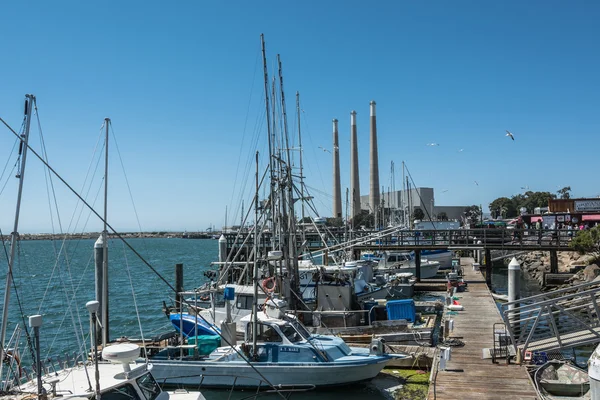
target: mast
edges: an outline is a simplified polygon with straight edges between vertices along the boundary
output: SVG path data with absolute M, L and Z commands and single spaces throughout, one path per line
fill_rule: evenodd
M 285 142 L 287 158 L 287 164 L 286 168 L 287 178 L 288 199 L 287 197 L 288 207 L 287 230 L 289 236 L 285 235 L 288 247 L 288 257 L 285 263 L 291 262 L 292 276 L 291 289 L 294 294 L 299 294 L 299 274 L 298 269 L 297 246 L 293 191 L 293 184 L 292 163 L 290 151 L 286 109 L 282 69 L 282 65 L 279 54 L 277 56 L 279 70 L 280 88 L 281 103 L 283 119 L 283 131 Z M 291 296 L 290 303 L 297 305 L 296 296 Z
M 272 135 L 271 126 L 270 115 L 269 92 L 268 72 L 266 56 L 266 50 L 264 38 L 264 34 L 260 35 L 263 60 L 264 82 L 265 97 L 266 117 L 267 121 L 266 121 L 269 150 L 270 187 L 271 189 L 268 203 L 270 204 L 272 226 L 271 229 L 271 248 L 274 249 L 274 225 L 273 221 L 275 208 L 273 195 L 274 183 L 273 149 L 274 144 L 271 135 Z M 255 261 L 257 256 L 255 252 Z
M 102 325 L 102 345 L 104 349 L 109 341 L 109 299 L 108 295 L 109 291 L 108 286 L 108 247 L 107 238 L 108 234 L 107 227 L 107 207 L 108 185 L 108 156 L 109 134 L 109 125 L 111 121 L 109 118 L 105 118 L 105 162 L 104 185 L 104 213 L 103 215 L 104 223 L 102 235 L 103 241 L 103 261 L 102 268 L 103 274 L 102 288 L 103 298 L 101 315 Z
M 258 218 L 259 175 L 259 153 L 257 150 L 256 155 L 256 175 L 255 202 L 254 200 L 255 208 L 255 216 L 254 235 L 253 244 L 254 250 L 253 283 L 254 294 L 252 310 L 252 330 L 253 352 L 253 357 L 257 358 L 257 330 L 258 320 L 257 316 L 258 310 L 258 225 L 259 227 Z
M 303 168 L 303 155 L 301 131 L 301 127 L 300 116 L 301 118 L 300 109 L 300 96 L 298 90 L 296 93 L 296 104 L 298 119 L 298 129 L 299 151 L 299 155 L 300 181 L 301 203 L 302 229 L 302 244 L 305 240 L 305 231 L 304 220 L 305 216 L 304 197 L 304 191 Z
M 8 262 L 8 269 L 6 277 L 2 315 L 2 321 L 0 329 L 0 360 L 4 360 L 4 347 L 6 336 L 6 332 L 8 320 L 8 307 L 10 299 L 11 289 L 12 274 L 14 263 L 16 246 L 16 242 L 18 238 L 18 226 L 24 179 L 31 119 L 32 108 L 35 101 L 35 96 L 27 93 L 25 104 L 25 117 L 24 132 L 21 136 L 21 141 L 19 149 L 19 155 L 21 159 L 20 167 L 17 176 L 19 180 L 16 209 L 13 232 L 11 234 L 10 256 Z M 0 361 L 0 376 L 1 378 L 4 362 Z

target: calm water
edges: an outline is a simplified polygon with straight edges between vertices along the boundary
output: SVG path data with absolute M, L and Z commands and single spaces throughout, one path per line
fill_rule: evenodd
M 19 246 L 14 271 L 16 291 L 12 292 L 9 311 L 8 339 L 17 324 L 27 324 L 28 316 L 38 314 L 43 316 L 40 345 L 43 358 L 64 358 L 66 354 L 72 355 L 81 348 L 89 347 L 89 316 L 85 307 L 85 302 L 95 299 L 94 240 L 71 240 L 63 243 L 47 241 L 23 241 Z M 173 303 L 174 294 L 166 283 L 118 240 L 109 240 L 109 275 L 110 335 L 112 339 L 122 336 L 141 338 L 140 327 L 146 338 L 171 330 L 171 324 L 162 311 L 163 300 L 169 305 Z M 218 256 L 217 240 L 172 239 L 132 239 L 128 241 L 164 279 L 174 286 L 176 263 L 184 263 L 184 289 L 190 290 L 206 282 L 203 273 Z M 335 398 L 356 399 L 384 399 L 371 385 L 362 384 L 346 388 L 294 394 L 293 399 L 318 399 Z M 210 391 L 204 395 L 209 399 L 228 399 L 228 392 Z M 22 335 L 20 341 L 24 362 L 27 363 L 26 338 Z M 0 269 L 6 272 L 7 260 L 3 255 L 0 261 Z M 232 398 L 239 399 L 249 396 L 249 392 L 235 393 Z M 3 297 L 4 287 L 2 283 L 0 290 Z M 139 323 L 136 314 L 136 306 L 139 313 Z

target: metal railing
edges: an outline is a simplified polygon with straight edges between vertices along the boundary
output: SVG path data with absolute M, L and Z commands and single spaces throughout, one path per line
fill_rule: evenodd
M 506 303 L 501 305 L 503 319 L 511 338 L 512 344 L 524 352 L 528 350 L 553 350 L 570 348 L 600 342 L 600 308 L 598 304 L 600 297 L 600 282 L 590 282 Z

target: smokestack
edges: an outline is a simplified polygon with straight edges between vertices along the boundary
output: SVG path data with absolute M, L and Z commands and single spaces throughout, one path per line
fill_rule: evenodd
M 341 218 L 342 216 L 341 186 L 340 181 L 339 147 L 338 132 L 338 119 L 333 119 L 333 187 L 333 216 L 336 218 Z
M 371 210 L 376 216 L 380 205 L 379 181 L 378 162 L 377 135 L 376 120 L 376 102 L 371 100 L 370 105 L 370 190 L 369 201 Z
M 350 186 L 351 194 L 351 217 L 353 217 L 360 214 L 361 210 L 360 199 L 359 174 L 358 157 L 357 135 L 356 118 L 356 111 L 351 111 L 351 162 L 350 160 L 351 168 L 351 188 Z

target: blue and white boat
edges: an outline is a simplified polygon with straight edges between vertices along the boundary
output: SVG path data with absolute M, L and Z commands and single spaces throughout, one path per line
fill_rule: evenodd
M 200 316 L 187 313 L 170 313 L 169 318 L 176 331 L 183 334 L 184 337 L 192 337 L 202 335 L 218 335 L 220 332 L 219 328 Z
M 381 341 L 376 339 L 371 344 L 370 348 L 350 348 L 340 337 L 310 334 L 306 328 L 293 316 L 280 314 L 281 318 L 275 318 L 261 311 L 257 317 L 256 350 L 253 349 L 252 317 L 250 315 L 241 319 L 245 327 L 245 341 L 240 345 L 220 347 L 215 350 L 207 357 L 198 359 L 190 355 L 177 358 L 152 358 L 153 374 L 161 384 L 194 387 L 264 387 L 293 387 L 306 388 L 345 385 L 372 379 L 381 371 L 392 357 L 407 358 L 404 354 L 386 354 Z

